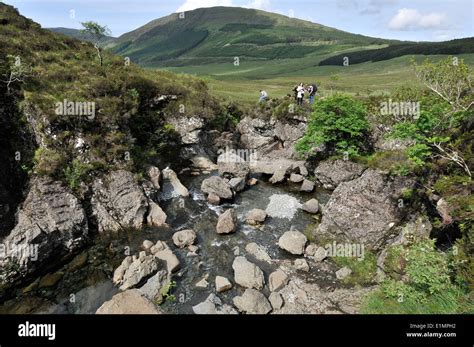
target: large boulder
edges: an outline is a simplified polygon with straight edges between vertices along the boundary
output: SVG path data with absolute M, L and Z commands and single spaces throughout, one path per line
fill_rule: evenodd
M 272 306 L 266 297 L 260 292 L 254 289 L 246 289 L 242 296 L 238 296 L 234 297 L 233 302 L 239 311 L 244 312 L 248 314 L 268 314 L 272 310 Z
M 325 207 L 319 228 L 319 232 L 338 237 L 354 242 L 358 242 L 371 249 L 380 249 L 396 230 L 395 225 L 400 222 L 402 215 L 402 208 L 398 207 L 398 201 L 405 189 L 412 189 L 415 180 L 402 177 L 390 178 L 371 169 L 365 171 L 361 177 L 348 182 L 341 183 L 334 191 Z
M 216 228 L 217 233 L 220 234 L 228 234 L 234 232 L 236 228 L 236 218 L 235 213 L 233 209 L 229 209 L 219 216 L 218 222 Z
M 105 302 L 96 312 L 96 314 L 158 314 L 162 313 L 155 306 L 152 302 L 143 296 L 141 294 L 138 289 L 130 289 L 115 295 L 108 301 Z
M 138 285 L 157 271 L 159 266 L 159 260 L 152 255 L 146 255 L 145 251 L 141 251 L 139 256 L 129 256 L 124 259 L 119 267 L 114 271 L 113 282 L 117 285 L 119 285 L 121 290 L 124 290 L 132 288 Z
M 194 244 L 196 238 L 196 234 L 193 230 L 189 229 L 185 229 L 187 230 L 182 230 L 175 233 L 173 235 L 172 239 L 175 246 L 179 248 L 183 248 L 191 245 Z
M 297 255 L 303 255 L 307 241 L 307 237 L 302 233 L 298 231 L 292 230 L 294 231 L 288 231 L 283 234 L 279 239 L 278 243 L 279 247 L 292 254 Z
M 123 170 L 118 170 L 112 172 L 104 177 L 95 180 L 92 186 L 93 195 L 91 201 L 92 214 L 96 221 L 99 232 L 110 231 L 117 231 L 124 228 L 141 228 L 143 224 L 146 214 L 149 208 L 148 200 L 131 172 Z
M 188 197 L 189 193 L 188 189 L 182 184 L 177 175 L 171 168 L 166 168 L 162 171 L 163 181 L 162 193 L 161 197 L 165 200 L 176 197 Z
M 329 189 L 335 189 L 340 183 L 352 180 L 358 177 L 362 174 L 365 169 L 366 168 L 362 165 L 351 161 L 338 159 L 339 160 L 327 160 L 322 162 L 316 167 L 315 172 L 315 178 L 322 184 L 324 188 Z
M 86 244 L 88 235 L 88 226 L 86 214 L 78 199 L 65 187 L 59 182 L 43 178 L 36 178 L 31 181 L 28 194 L 17 215 L 17 223 L 13 230 L 2 241 L 0 250 L 4 257 L 0 257 L 0 282 L 7 282 L 34 272 L 44 265 L 49 264 L 79 250 Z M 9 264 L 17 264 L 17 266 L 6 268 Z
M 226 176 L 246 178 L 249 173 L 249 162 L 251 158 L 245 158 L 231 151 L 227 151 L 219 155 L 217 162 L 218 170 L 220 175 Z
M 230 187 L 221 177 L 217 176 L 213 176 L 203 180 L 201 185 L 201 189 L 204 193 L 209 194 L 214 194 L 221 199 L 233 199 L 233 193 Z
M 265 283 L 263 271 L 256 265 L 252 263 L 242 256 L 237 256 L 234 260 L 232 267 L 234 271 L 234 279 L 236 283 L 244 287 L 249 288 L 262 289 Z

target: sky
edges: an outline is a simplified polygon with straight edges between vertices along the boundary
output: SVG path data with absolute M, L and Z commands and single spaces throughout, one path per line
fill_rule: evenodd
M 32 19 L 45 27 L 54 27 L 81 28 L 80 21 L 92 20 L 108 26 L 114 36 L 119 36 L 143 25 L 154 19 L 162 17 L 174 12 L 181 12 L 203 7 L 222 6 L 235 6 L 260 9 L 306 20 L 354 33 L 375 37 L 416 41 L 441 41 L 474 36 L 474 0 L 176 0 L 172 1 L 154 0 L 6 0 L 2 1 L 18 8 L 21 14 Z

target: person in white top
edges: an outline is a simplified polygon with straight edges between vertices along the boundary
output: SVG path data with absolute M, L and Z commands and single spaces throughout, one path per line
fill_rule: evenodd
M 304 97 L 305 91 L 305 89 L 303 83 L 299 83 L 301 84 L 297 87 L 297 104 L 302 106 Z
M 260 90 L 260 97 L 259 102 L 265 102 L 268 98 L 268 93 L 266 91 L 262 90 Z

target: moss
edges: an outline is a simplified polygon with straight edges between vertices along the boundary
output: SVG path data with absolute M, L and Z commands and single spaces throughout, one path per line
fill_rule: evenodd
M 364 253 L 364 257 L 360 260 L 354 257 L 336 257 L 332 258 L 333 260 L 338 266 L 343 267 L 345 266 L 351 269 L 352 271 L 351 275 L 347 277 L 343 280 L 344 283 L 352 285 L 365 285 L 373 283 L 376 274 L 377 266 L 376 262 L 377 262 L 376 256 L 373 252 L 365 250 Z

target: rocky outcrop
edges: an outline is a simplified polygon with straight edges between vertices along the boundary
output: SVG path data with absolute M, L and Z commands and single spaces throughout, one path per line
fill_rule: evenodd
M 220 175 L 228 177 L 240 177 L 245 179 L 249 173 L 249 161 L 253 158 L 248 157 L 244 158 L 237 154 L 231 151 L 227 151 L 218 156 L 217 162 L 218 170 Z
M 131 289 L 117 294 L 112 297 L 111 300 L 105 302 L 96 312 L 96 314 L 160 314 L 161 312 L 155 306 L 152 302 L 143 296 L 141 294 L 137 289 Z
M 398 200 L 405 189 L 413 188 L 414 180 L 398 177 L 393 180 L 373 170 L 366 170 L 361 177 L 348 182 L 341 183 L 334 191 L 324 210 L 319 232 L 330 235 L 343 238 L 353 242 L 359 242 L 371 249 L 379 249 L 393 234 L 395 225 L 401 221 L 402 212 L 398 205 Z
M 34 178 L 30 183 L 29 192 L 18 213 L 16 225 L 9 235 L 3 239 L 2 244 L 6 257 L 0 260 L 1 277 L 0 281 L 5 283 L 31 273 L 46 265 L 51 265 L 55 261 L 78 250 L 87 242 L 88 230 L 88 224 L 86 214 L 78 199 L 65 187 L 59 182 L 44 178 Z M 8 266 L 14 264 L 18 266 Z
M 346 160 L 327 160 L 322 162 L 316 167 L 315 172 L 315 178 L 322 184 L 324 188 L 329 189 L 335 189 L 340 183 L 352 180 L 358 177 L 362 174 L 365 169 L 363 165 Z
M 204 193 L 209 194 L 213 194 L 217 196 L 221 199 L 232 199 L 234 195 L 230 187 L 221 177 L 217 176 L 213 176 L 203 180 L 201 185 L 201 189 Z
M 168 118 L 167 122 L 173 126 L 174 130 L 178 133 L 181 138 L 181 142 L 186 145 L 198 144 L 200 140 L 200 136 L 205 124 L 203 119 L 198 117 L 183 117 L 185 116 L 177 117 L 173 116 Z
M 92 215 L 95 220 L 99 232 L 112 231 L 116 231 L 126 228 L 141 228 L 145 220 L 146 214 L 149 208 L 148 200 L 132 173 L 122 170 L 118 170 L 110 173 L 104 177 L 95 180 L 92 185 L 92 190 L 93 194 L 91 200 Z

